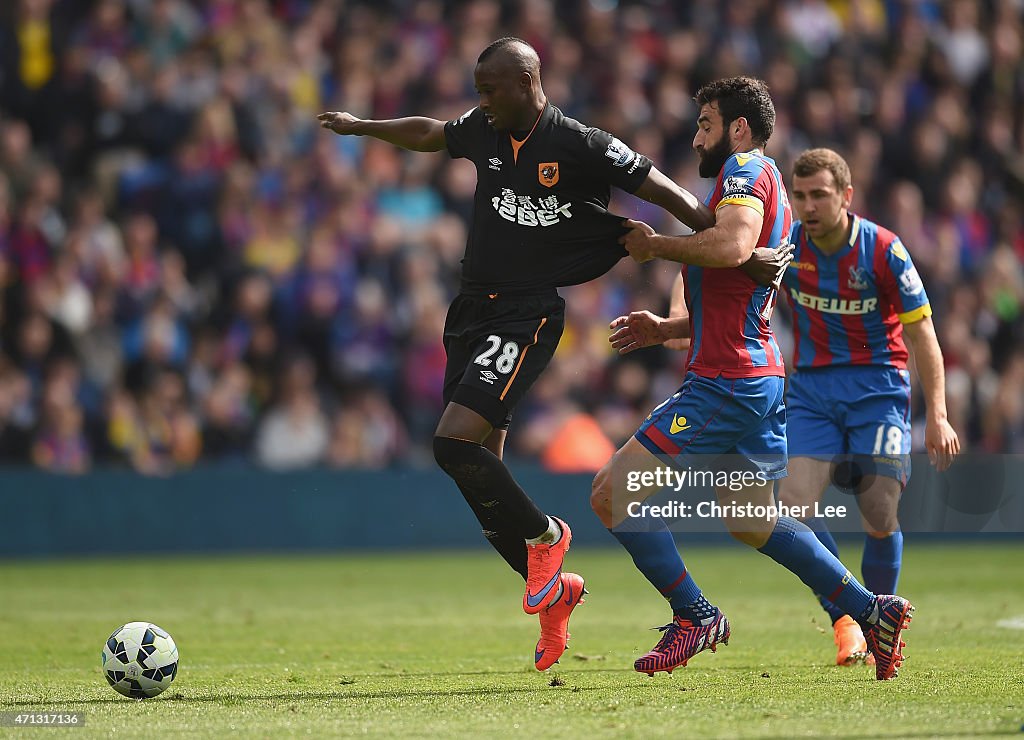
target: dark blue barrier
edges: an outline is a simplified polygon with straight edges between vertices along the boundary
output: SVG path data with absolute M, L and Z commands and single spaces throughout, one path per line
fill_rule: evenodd
M 266 472 L 250 468 L 210 467 L 165 478 L 145 478 L 126 471 L 99 471 L 77 478 L 55 476 L 33 470 L 0 471 L 0 558 L 92 554 L 188 552 L 486 547 L 477 523 L 451 480 L 436 470 Z M 1020 537 L 1024 529 L 1024 498 L 1019 489 L 1024 477 L 1024 461 L 1019 457 L 972 461 L 966 458 L 944 476 L 915 460 L 915 474 L 901 502 L 901 521 L 907 533 Z M 533 466 L 514 466 L 517 479 L 543 509 L 572 523 L 575 545 L 608 546 L 614 542 L 588 507 L 591 475 L 553 475 Z M 717 519 L 679 536 L 680 541 L 721 541 L 726 538 Z M 832 489 L 823 503 L 847 503 L 856 517 L 851 497 Z M 857 518 L 835 532 L 860 532 Z M 692 501 L 711 492 L 691 491 L 687 498 Z
M 66 554 L 145 553 L 184 551 L 405 548 L 486 546 L 475 520 L 453 482 L 438 470 L 412 470 L 274 473 L 244 468 L 207 468 L 162 479 L 141 477 L 126 471 L 100 471 L 78 478 L 60 477 L 29 470 L 0 472 L 0 557 L 42 556 Z M 589 509 L 590 476 L 553 476 L 535 468 L 515 469 L 520 482 L 543 508 L 572 521 L 576 543 L 609 544 L 613 541 Z

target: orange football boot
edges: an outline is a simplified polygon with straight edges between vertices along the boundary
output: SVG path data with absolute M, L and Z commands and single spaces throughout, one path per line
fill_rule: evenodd
M 834 640 L 838 650 L 836 660 L 836 665 L 851 666 L 860 663 L 864 663 L 870 655 L 861 627 L 849 615 L 844 615 L 833 624 Z
M 528 574 L 525 593 L 523 599 L 523 609 L 528 614 L 537 614 L 551 604 L 558 589 L 564 557 L 570 545 L 572 536 L 569 525 L 554 517 L 563 534 L 556 544 L 527 544 Z
M 575 607 L 586 601 L 582 597 L 588 593 L 584 587 L 584 579 L 575 573 L 561 573 L 561 582 L 563 589 L 562 597 L 539 613 L 541 633 L 535 648 L 535 666 L 537 670 L 544 671 L 556 663 L 567 648 L 570 635 L 567 630 L 570 616 Z

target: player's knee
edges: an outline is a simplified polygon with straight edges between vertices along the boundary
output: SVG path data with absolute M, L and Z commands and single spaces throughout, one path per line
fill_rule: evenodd
M 470 408 L 453 402 L 448 404 L 439 421 L 435 433 L 435 438 L 441 437 L 468 441 L 483 444 L 491 434 L 494 428 L 491 423 L 478 412 Z
M 791 508 L 801 508 L 805 510 L 812 506 L 819 498 L 816 493 L 808 488 L 803 488 L 791 485 L 784 484 L 780 487 L 779 496 L 779 503 Z
M 741 527 L 734 528 L 730 525 L 729 532 L 732 537 L 742 543 L 753 548 L 758 549 L 766 544 L 770 536 L 770 532 L 756 531 L 751 531 L 749 528 Z
M 883 512 L 885 513 L 867 514 L 864 515 L 865 532 L 869 537 L 876 539 L 883 539 L 887 538 L 900 529 L 896 512 Z
M 874 539 L 886 539 L 892 536 L 899 528 L 898 526 L 894 526 L 883 530 L 878 530 L 870 528 L 866 529 L 865 532 L 868 536 Z
M 593 478 L 590 502 L 592 509 L 606 527 L 610 527 L 612 516 L 610 476 L 607 465 Z
M 447 470 L 453 461 L 453 451 L 448 443 L 450 442 L 449 438 L 438 436 L 433 437 L 433 453 L 436 464 L 443 470 Z
M 456 439 L 442 436 L 434 436 L 433 441 L 433 451 L 435 460 L 439 467 L 447 473 L 453 476 L 453 471 L 472 463 L 475 453 L 482 449 L 480 445 L 460 439 Z
M 867 480 L 866 490 L 859 494 L 858 501 L 864 523 L 865 532 L 870 536 L 881 539 L 889 536 L 900 527 L 898 520 L 898 506 L 901 489 L 898 480 L 877 476 Z

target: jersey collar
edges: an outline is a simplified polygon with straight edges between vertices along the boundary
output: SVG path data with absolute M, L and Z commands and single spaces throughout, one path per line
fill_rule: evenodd
M 861 227 L 861 221 L 860 217 L 851 212 L 849 216 L 851 220 L 850 235 L 847 244 L 831 255 L 826 254 L 815 244 L 811 237 L 807 234 L 806 229 L 802 229 L 803 234 L 806 244 L 817 252 L 821 258 L 830 260 L 842 258 L 849 253 L 854 247 L 859 239 Z
M 745 152 L 735 152 L 734 155 L 736 158 L 737 164 L 741 167 L 756 157 L 764 157 L 763 152 L 758 147 Z
M 524 139 L 518 141 L 509 131 L 509 138 L 512 148 L 514 161 L 517 162 L 520 149 L 524 146 L 536 130 L 546 124 L 546 119 L 550 119 L 552 107 L 550 102 L 546 102 L 545 106 L 539 114 L 530 131 Z
M 861 224 L 859 216 L 853 213 L 848 213 L 852 219 L 852 223 L 850 237 L 848 241 L 849 246 L 853 247 L 858 240 Z

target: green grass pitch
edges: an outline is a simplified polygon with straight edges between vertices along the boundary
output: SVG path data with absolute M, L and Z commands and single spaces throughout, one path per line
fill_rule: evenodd
M 585 575 L 591 595 L 572 620 L 572 646 L 554 670 L 542 675 L 531 668 L 537 620 L 520 612 L 521 584 L 490 551 L 346 556 L 116 559 L 0 564 L 0 712 L 83 711 L 85 728 L 62 731 L 76 737 L 218 736 L 235 732 L 257 737 L 301 735 L 611 737 L 971 736 L 1020 732 L 1024 714 L 1024 545 L 917 544 L 909 542 L 900 590 L 919 607 L 906 638 L 908 660 L 896 682 L 875 683 L 871 667 L 835 668 L 830 629 L 809 593 L 786 570 L 740 546 L 683 549 L 688 565 L 708 595 L 733 621 L 731 645 L 697 656 L 687 668 L 652 678 L 632 672 L 632 661 L 658 639 L 648 628 L 667 621 L 668 608 L 634 569 L 626 554 L 615 549 L 571 551 L 567 565 Z M 98 669 L 101 645 L 112 629 L 130 620 L 150 620 L 170 631 L 180 648 L 179 678 L 163 696 L 142 703 L 122 698 L 107 686 Z M 859 562 L 859 545 L 844 546 L 850 563 Z

